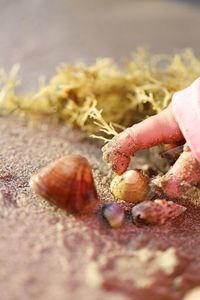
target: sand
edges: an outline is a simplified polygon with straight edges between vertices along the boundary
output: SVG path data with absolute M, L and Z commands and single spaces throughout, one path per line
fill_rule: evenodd
M 107 189 L 107 178 L 108 170 L 102 162 L 100 148 L 94 141 L 90 141 L 81 133 L 58 125 L 30 127 L 23 121 L 12 118 L 0 118 L 0 130 L 1 134 L 0 145 L 0 191 L 0 299 L 5 300 L 78 300 L 82 299 L 93 300 L 179 300 L 189 289 L 200 285 L 200 209 L 192 206 L 179 218 L 160 227 L 137 227 L 131 223 L 119 229 L 110 229 L 99 215 L 77 218 L 53 207 L 33 194 L 29 187 L 28 182 L 31 175 L 51 161 L 69 153 L 78 153 L 88 157 L 93 169 L 101 203 L 113 200 Z M 60 0 L 56 1 L 40 0 L 24 1 L 1 1 L 1 21 L 0 65 L 8 69 L 18 61 L 22 67 L 23 89 L 27 91 L 37 88 L 37 79 L 42 73 L 49 78 L 54 72 L 55 67 L 61 62 L 73 63 L 80 59 L 92 64 L 97 57 L 113 57 L 118 61 L 140 45 L 148 46 L 155 53 L 171 53 L 190 46 L 199 54 L 199 7 L 181 3 L 181 1 L 98 1 L 80 1 Z
M 39 299 L 86 299 L 90 300 L 103 299 L 130 299 L 134 300 L 181 299 L 184 294 L 193 287 L 200 285 L 200 234 L 200 208 L 191 205 L 182 216 L 161 226 L 137 226 L 131 223 L 125 224 L 122 228 L 112 229 L 106 224 L 99 213 L 89 216 L 75 217 L 49 204 L 37 196 L 30 190 L 28 182 L 32 174 L 50 162 L 66 154 L 73 153 L 84 155 L 90 162 L 93 170 L 101 205 L 114 200 L 108 190 L 108 169 L 102 161 L 100 147 L 94 140 L 90 140 L 82 133 L 64 126 L 53 124 L 28 126 L 25 121 L 16 119 L 12 117 L 2 117 L 0 121 L 1 138 L 0 143 L 0 190 L 1 194 L 0 201 L 0 281 L 1 299 L 8 300 Z

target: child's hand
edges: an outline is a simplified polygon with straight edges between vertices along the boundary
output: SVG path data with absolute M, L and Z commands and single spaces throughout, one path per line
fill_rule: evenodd
M 180 156 L 172 168 L 161 179 L 155 180 L 155 184 L 168 195 L 173 198 L 184 196 L 189 186 L 197 185 L 200 181 L 200 136 L 199 132 L 200 124 L 200 77 L 189 87 L 181 91 L 174 94 L 171 105 L 162 112 L 143 121 L 125 130 L 110 141 L 107 145 L 103 147 L 103 157 L 116 173 L 121 174 L 127 170 L 131 157 L 136 151 L 154 146 L 162 143 L 167 144 L 171 144 L 186 140 L 189 146 L 185 148 L 184 152 Z
M 111 165 L 114 172 L 121 174 L 126 171 L 130 162 L 131 156 L 133 156 L 136 151 L 154 146 L 163 143 L 175 143 L 179 141 L 184 139 L 182 134 L 172 112 L 171 105 L 168 108 L 159 114 L 149 118 L 140 123 L 128 128 L 121 133 L 115 137 L 106 145 L 102 149 L 103 153 L 103 157 L 106 162 Z

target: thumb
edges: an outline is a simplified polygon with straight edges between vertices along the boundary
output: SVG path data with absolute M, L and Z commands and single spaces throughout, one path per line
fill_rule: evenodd
M 158 177 L 153 180 L 153 184 L 170 197 L 173 198 L 179 198 L 184 197 L 186 192 L 188 188 L 196 185 L 200 182 L 200 164 L 195 158 L 190 150 L 188 146 L 184 146 L 184 152 L 180 156 L 175 163 L 165 175 L 161 177 L 162 178 Z

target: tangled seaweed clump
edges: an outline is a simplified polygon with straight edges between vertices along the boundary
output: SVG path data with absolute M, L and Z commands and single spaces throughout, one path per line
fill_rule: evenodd
M 47 85 L 43 86 L 35 94 L 23 96 L 16 94 L 15 87 L 20 83 L 17 79 L 17 69 L 15 66 L 7 76 L 2 70 L 0 74 L 0 110 L 1 114 L 8 113 L 12 113 L 32 118 L 39 117 L 50 116 L 79 128 L 90 134 L 99 131 L 98 124 L 103 131 L 115 136 L 117 128 L 127 127 L 134 123 L 140 121 L 146 117 L 160 112 L 170 103 L 173 93 L 188 86 L 192 81 L 200 75 L 200 60 L 195 56 L 191 50 L 186 50 L 171 57 L 158 55 L 151 56 L 141 48 L 130 59 L 125 61 L 123 66 L 119 67 L 110 59 L 99 59 L 94 65 L 87 67 L 82 64 L 72 65 L 67 65 L 59 68 L 56 74 Z

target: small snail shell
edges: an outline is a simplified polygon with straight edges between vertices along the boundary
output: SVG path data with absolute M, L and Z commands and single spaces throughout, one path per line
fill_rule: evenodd
M 129 170 L 119 176 L 115 176 L 111 183 L 110 188 L 112 193 L 115 197 L 128 202 L 135 203 L 140 202 L 144 200 L 148 192 L 148 178 L 141 172 L 137 170 Z
M 164 224 L 167 220 L 177 217 L 185 211 L 186 209 L 185 207 L 177 204 L 171 201 L 168 201 L 164 199 L 157 199 L 154 201 L 145 201 L 141 203 L 138 204 L 132 208 L 132 215 L 133 221 L 137 224 L 143 224 L 160 225 Z
M 61 208 L 73 213 L 88 213 L 93 211 L 96 207 L 98 200 L 97 192 L 95 186 L 92 174 L 92 171 L 88 162 L 84 157 L 77 155 L 68 155 L 58 160 L 46 167 L 39 171 L 39 174 L 33 175 L 30 181 L 30 185 L 35 192 L 50 202 L 56 205 Z
M 125 215 L 124 210 L 119 204 L 115 203 L 110 203 L 112 204 L 105 205 L 103 208 L 103 215 L 110 225 L 111 227 L 116 228 L 120 227 L 123 223 Z

